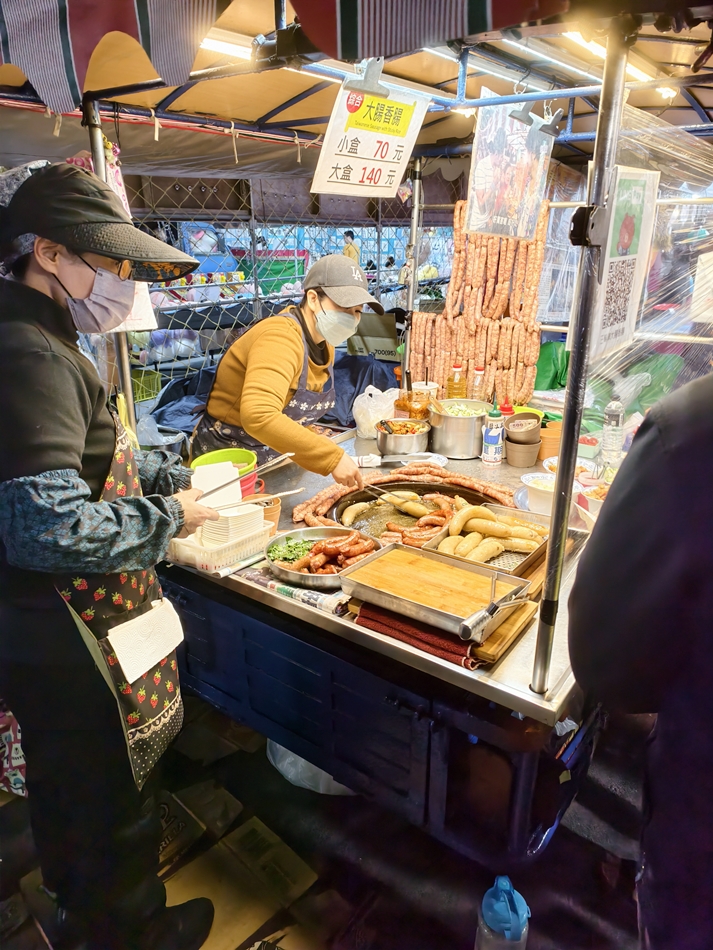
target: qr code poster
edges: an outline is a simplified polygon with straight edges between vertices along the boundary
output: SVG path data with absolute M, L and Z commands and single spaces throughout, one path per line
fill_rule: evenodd
M 607 240 L 601 251 L 605 256 L 602 269 L 603 277 L 597 296 L 592 329 L 591 360 L 596 360 L 625 346 L 633 340 L 646 276 L 648 270 L 655 220 L 659 173 L 617 165 L 612 176 L 609 199 L 612 203 Z

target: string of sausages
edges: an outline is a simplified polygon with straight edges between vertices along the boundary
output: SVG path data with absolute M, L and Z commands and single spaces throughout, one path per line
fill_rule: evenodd
M 364 482 L 371 485 L 408 481 L 446 484 L 473 490 L 492 498 L 500 504 L 514 508 L 513 491 L 502 485 L 468 476 L 455 474 L 440 466 L 427 463 L 420 463 L 403 467 L 389 474 L 383 474 L 377 471 L 365 475 Z M 354 490 L 337 484 L 331 484 L 309 499 L 295 506 L 292 514 L 293 522 L 297 523 L 304 522 L 308 527 L 337 526 L 336 522 L 327 517 L 327 512 L 344 496 Z
M 444 309 L 440 314 L 413 312 L 411 325 L 410 368 L 413 380 L 423 380 L 426 376 L 439 386 L 438 396 L 442 399 L 453 362 L 460 361 L 466 373 L 468 398 L 478 396 L 490 402 L 495 394 L 499 403 L 526 404 L 533 394 L 540 348 L 541 325 L 537 322 L 538 294 L 544 258 L 549 209 L 549 202 L 543 202 L 533 241 L 464 232 L 466 201 L 458 201 L 454 213 L 454 259 Z M 485 370 L 480 393 L 475 394 L 477 366 Z

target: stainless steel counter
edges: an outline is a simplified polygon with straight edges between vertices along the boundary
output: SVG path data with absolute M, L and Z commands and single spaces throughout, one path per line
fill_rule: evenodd
M 537 626 L 535 621 L 499 662 L 492 666 L 471 672 L 446 661 L 420 652 L 405 644 L 361 627 L 346 618 L 339 618 L 291 600 L 235 576 L 208 579 L 245 597 L 264 604 L 421 671 L 551 726 L 561 717 L 573 694 L 575 685 L 570 666 L 567 642 L 567 601 L 581 547 L 581 541 L 573 547 L 566 561 L 561 603 L 554 639 L 548 691 L 543 695 L 536 694 L 529 689 L 533 666 Z M 289 462 L 265 476 L 266 490 L 276 491 L 305 487 L 305 493 L 290 497 L 283 503 L 280 530 L 292 527 L 291 513 L 293 506 L 314 495 L 329 482 L 323 477 L 311 474 Z M 449 470 L 516 488 L 520 486 L 520 476 L 527 470 L 511 468 L 506 464 L 490 470 L 478 460 L 449 461 Z M 351 438 L 341 444 L 350 455 L 366 455 L 375 452 L 375 442 Z M 540 463 L 530 471 L 541 469 Z

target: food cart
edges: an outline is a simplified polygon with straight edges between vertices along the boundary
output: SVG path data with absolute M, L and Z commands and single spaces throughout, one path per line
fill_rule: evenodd
M 414 156 L 409 257 L 418 260 L 422 162 L 429 157 L 457 160 L 459 147 L 438 141 L 463 130 L 473 116 L 460 114 L 495 104 L 493 99 L 467 95 L 472 72 L 488 61 L 495 76 L 509 80 L 531 76 L 530 91 L 497 96 L 500 106 L 554 100 L 572 104 L 560 144 L 575 149 L 593 137 L 591 131 L 574 132 L 574 102 L 600 96 L 575 307 L 570 328 L 572 352 L 550 534 L 539 617 L 494 665 L 470 670 L 354 623 L 350 616 L 331 613 L 240 575 L 213 576 L 176 565 L 162 569 L 163 587 L 180 612 L 187 632 L 182 658 L 184 683 L 209 702 L 314 763 L 351 788 L 399 812 L 460 851 L 497 866 L 533 857 L 545 846 L 585 774 L 598 725 L 597 711 L 584 707 L 568 662 L 566 600 L 583 538 L 569 529 L 569 514 L 585 388 L 599 248 L 592 224 L 605 204 L 626 88 L 627 51 L 636 31 L 627 20 L 612 20 L 603 77 L 590 73 L 592 84 L 544 88 L 537 70 L 478 48 L 489 39 L 518 45 L 508 34 L 484 38 L 456 54 L 447 46 L 440 54 L 456 88 L 454 94 L 426 86 L 442 125 L 425 133 Z M 287 69 L 286 62 L 302 54 L 298 46 L 279 53 L 285 21 L 278 22 L 275 44 L 235 42 L 246 34 L 233 30 L 233 50 L 222 54 L 245 63 L 217 64 L 205 46 L 197 70 L 148 79 L 138 70 L 135 82 L 111 85 L 112 59 L 96 60 L 82 108 L 97 172 L 102 175 L 101 122 L 115 112 L 120 120 L 205 127 L 228 138 L 236 160 L 244 138 L 266 136 L 294 148 L 299 162 L 320 135 L 312 130 L 326 125 L 326 115 L 305 115 L 301 104 L 308 99 L 315 112 L 328 112 L 330 83 L 358 74 L 354 66 L 304 57 L 299 62 L 299 86 L 278 107 L 265 111 L 255 123 L 236 120 L 225 102 L 234 98 L 233 82 L 246 82 L 255 72 Z M 302 488 L 311 496 L 322 486 L 318 479 L 290 466 L 268 475 L 266 485 L 273 492 Z M 503 781 L 496 790 L 500 811 L 486 808 L 478 792 L 494 759 L 505 764 Z M 468 478 L 507 483 L 512 476 L 505 467 L 492 477 L 478 460 L 449 463 L 448 470 Z M 118 341 L 122 387 L 130 395 L 128 349 Z M 675 93 L 704 80 L 671 75 L 664 81 Z M 652 77 L 628 85 L 635 94 L 654 89 L 664 80 Z M 6 100 L 36 108 L 34 97 L 20 91 L 5 93 Z M 203 85 L 213 83 L 212 109 L 194 102 Z M 373 445 L 344 443 L 351 454 L 370 455 Z M 413 267 L 407 308 L 414 312 L 417 287 Z M 284 503 L 281 529 L 291 527 L 291 506 Z M 413 324 L 406 340 L 405 365 L 410 363 Z M 55 107 L 70 113 L 76 98 Z M 575 729 L 557 729 L 570 716 Z M 479 747 L 490 751 L 479 760 Z

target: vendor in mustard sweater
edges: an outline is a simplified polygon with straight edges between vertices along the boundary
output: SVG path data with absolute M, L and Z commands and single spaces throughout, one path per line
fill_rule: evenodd
M 309 428 L 335 405 L 333 373 L 334 347 L 345 342 L 356 331 L 364 304 L 383 315 L 383 307 L 367 290 L 366 276 L 361 268 L 343 254 L 325 256 L 310 269 L 304 281 L 305 296 L 299 305 L 256 323 L 231 346 L 220 361 L 205 412 L 195 431 L 192 452 L 194 458 L 213 450 L 234 447 L 250 448 L 257 453 L 260 464 L 286 452 L 294 452 L 294 462 L 308 471 L 331 476 L 342 485 L 362 488 L 362 479 L 354 460 L 337 445 Z

